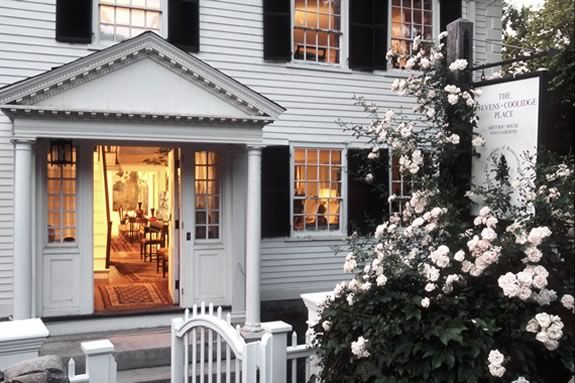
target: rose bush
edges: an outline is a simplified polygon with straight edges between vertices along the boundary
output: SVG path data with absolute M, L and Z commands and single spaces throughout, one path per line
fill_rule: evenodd
M 371 124 L 346 126 L 359 138 L 366 139 L 372 149 L 365 166 L 366 178 L 373 184 L 379 183 L 370 170 L 378 161 L 380 152 L 390 147 L 399 159 L 400 170 L 412 189 L 411 197 L 400 202 L 401 212 L 378 225 L 371 240 L 351 235 L 344 268 L 352 277 L 336 286 L 333 298 L 326 302 L 314 335 L 322 360 L 322 381 L 330 382 L 566 382 L 573 375 L 574 255 L 574 175 L 572 157 L 561 162 L 542 154 L 526 157 L 532 168 L 520 179 L 510 179 L 504 157 L 494 164 L 494 176 L 488 183 L 467 193 L 484 204 L 475 216 L 468 214 L 470 200 L 462 201 L 453 183 L 445 183 L 445 169 L 465 151 L 484 144 L 484 139 L 473 132 L 478 121 L 476 115 L 478 91 L 462 88 L 448 81 L 448 71 L 464 70 L 468 63 L 461 59 L 447 67 L 442 40 L 436 49 L 420 51 L 408 61 L 409 66 L 421 70 L 410 78 L 395 81 L 391 88 L 400 94 L 417 98 L 418 121 L 411 120 L 405 115 L 390 111 L 382 112 L 360 98 L 358 102 L 370 116 Z M 520 195 L 520 204 L 510 201 L 514 192 Z

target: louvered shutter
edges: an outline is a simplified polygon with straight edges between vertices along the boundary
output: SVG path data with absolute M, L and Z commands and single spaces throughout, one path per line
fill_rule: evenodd
M 263 37 L 264 59 L 274 61 L 289 61 L 291 54 L 291 0 L 263 0 L 263 19 L 264 35 Z
M 349 66 L 352 68 L 366 70 L 372 70 L 374 66 L 374 51 L 375 47 L 374 36 L 374 17 L 373 12 L 374 4 L 374 0 L 352 0 L 349 4 Z
M 447 31 L 447 25 L 461 17 L 462 17 L 462 0 L 440 0 L 440 31 Z
M 61 42 L 80 43 L 89 44 L 92 40 L 92 0 L 56 0 L 56 40 Z
M 186 51 L 195 53 L 199 52 L 200 42 L 199 0 L 169 0 L 168 7 L 168 41 Z
M 347 156 L 348 174 L 348 191 L 347 195 L 348 207 L 348 235 L 355 231 L 363 235 L 368 235 L 372 234 L 378 224 L 382 223 L 384 219 L 388 214 L 388 192 L 389 172 L 387 151 L 380 152 L 380 158 L 374 168 L 375 183 L 382 185 L 382 190 L 378 190 L 372 185 L 367 183 L 361 171 L 362 165 L 366 163 L 369 150 L 350 149 Z
M 289 146 L 270 146 L 264 148 L 262 152 L 262 176 L 261 180 L 262 196 L 261 224 L 262 234 L 262 238 L 282 237 L 290 235 L 290 150 Z
M 374 55 L 374 66 L 376 69 L 385 70 L 387 69 L 387 62 L 386 55 L 388 48 L 388 1 L 384 0 L 375 0 L 374 3 Z

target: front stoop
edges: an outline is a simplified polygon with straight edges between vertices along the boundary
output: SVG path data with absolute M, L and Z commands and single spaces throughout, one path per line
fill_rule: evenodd
M 56 355 L 62 358 L 66 366 L 70 358 L 74 358 L 77 373 L 83 373 L 85 369 L 85 357 L 80 348 L 81 342 L 99 339 L 109 339 L 115 347 L 113 354 L 117 363 L 119 383 L 169 382 L 170 374 L 170 327 L 162 327 L 161 328 L 87 334 L 50 337 L 39 351 L 39 355 Z

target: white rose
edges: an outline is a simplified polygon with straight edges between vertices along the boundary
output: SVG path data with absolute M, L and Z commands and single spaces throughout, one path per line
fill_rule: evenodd
M 551 318 L 549 314 L 545 313 L 539 313 L 537 314 L 536 314 L 535 318 L 540 326 L 544 329 L 548 328 L 550 326 L 551 322 Z
M 369 352 L 367 350 L 367 345 L 368 341 L 364 338 L 361 335 L 357 340 L 351 343 L 351 349 L 353 354 L 358 358 L 365 358 L 370 356 Z
M 544 345 L 548 350 L 553 351 L 557 349 L 559 345 L 559 342 L 555 340 L 549 340 L 546 342 L 544 342 Z
M 489 371 L 492 376 L 498 377 L 502 377 L 504 374 L 506 370 L 505 367 L 497 365 L 489 365 Z
M 456 261 L 461 262 L 465 259 L 465 252 L 462 250 L 460 250 L 455 253 L 454 258 Z
M 547 286 L 547 279 L 541 275 L 535 275 L 533 279 L 533 286 L 538 289 L 541 289 Z
M 539 331 L 539 327 L 540 327 L 536 319 L 531 319 L 526 326 L 526 331 L 532 333 L 536 333 Z
M 486 142 L 484 138 L 480 136 L 475 136 L 472 140 L 472 146 L 475 147 L 483 146 L 485 143 Z
M 573 296 L 569 294 L 564 294 L 566 295 L 563 295 L 560 301 L 561 303 L 566 309 L 573 310 L 575 306 L 575 300 Z
M 421 300 L 421 306 L 424 308 L 428 308 L 430 304 L 430 302 L 429 298 L 426 297 Z
M 460 97 L 456 94 L 450 94 L 447 96 L 449 104 L 454 105 L 458 102 L 459 98 Z
M 325 331 L 330 331 L 332 324 L 331 322 L 326 320 L 322 322 L 322 327 L 324 330 Z
M 351 293 L 346 297 L 348 298 L 346 298 L 349 305 L 349 306 L 353 306 L 354 302 L 354 295 L 355 294 Z
M 497 238 L 497 234 L 496 233 L 492 228 L 488 227 L 486 228 L 484 228 L 481 233 L 481 237 L 485 240 L 490 241 L 490 242 L 496 239 Z
M 527 379 L 523 377 L 519 377 L 519 378 L 511 382 L 512 383 L 530 383 Z
M 495 350 L 491 350 L 488 357 L 488 362 L 489 360 L 490 364 L 499 365 L 503 364 L 504 359 L 504 355 L 496 349 Z
M 494 217 L 488 217 L 486 221 L 486 226 L 493 228 L 496 227 L 497 223 L 498 223 L 498 219 Z
M 434 283 L 427 283 L 425 287 L 425 289 L 427 292 L 431 292 L 431 291 L 435 290 L 436 286 Z
M 481 217 L 485 217 L 489 215 L 491 212 L 490 208 L 486 206 L 482 208 L 481 208 L 479 212 L 479 214 Z
M 549 340 L 549 336 L 548 336 L 546 331 L 539 331 L 535 337 L 539 342 L 544 343 L 548 341 Z
M 550 340 L 558 340 L 562 337 L 563 333 L 561 328 L 558 326 L 554 324 L 552 324 L 547 330 L 547 334 Z
M 381 286 L 385 285 L 387 281 L 387 277 L 384 275 L 382 274 L 377 277 L 376 282 L 377 286 Z

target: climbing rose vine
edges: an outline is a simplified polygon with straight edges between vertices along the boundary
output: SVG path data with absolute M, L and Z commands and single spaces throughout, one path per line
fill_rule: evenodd
M 447 66 L 442 33 L 437 47 L 420 49 L 414 41 L 415 56 L 408 59 L 407 67 L 419 70 L 409 78 L 395 80 L 391 90 L 418 101 L 411 112 L 382 110 L 360 98 L 357 102 L 369 116 L 370 124 L 341 124 L 370 146 L 363 175 L 372 185 L 385 184 L 385 180 L 378 180 L 374 171 L 383 151 L 390 150 L 398 160 L 401 173 L 411 190 L 409 197 L 389 195 L 389 201 L 400 207 L 400 211 L 378 225 L 370 238 L 351 235 L 343 268 L 351 277 L 340 283 L 326 302 L 314 335 L 322 361 L 321 379 L 326 382 L 566 382 L 573 376 L 574 260 L 574 174 L 572 157 L 560 162 L 544 154 L 524 154 L 531 170 L 518 179 L 510 179 L 505 157 L 496 160 L 488 184 L 475 187 L 465 195 L 482 204 L 473 215 L 469 213 L 471 201 L 455 191 L 455 183 L 444 182 L 452 175 L 445 172 L 466 153 L 485 143 L 484 138 L 474 133 L 477 123 L 477 99 L 479 91 L 449 82 L 450 74 L 467 69 L 469 63 L 460 59 Z M 511 195 L 520 195 L 519 203 L 512 202 Z

